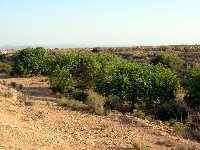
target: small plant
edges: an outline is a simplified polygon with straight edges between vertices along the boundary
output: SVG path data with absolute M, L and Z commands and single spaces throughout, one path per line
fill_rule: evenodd
M 102 96 L 92 90 L 89 90 L 88 93 L 88 95 L 86 103 L 89 107 L 91 111 L 98 115 L 103 115 L 104 113 L 104 107 L 105 101 L 105 97 Z
M 100 127 L 105 130 L 111 128 L 112 128 L 112 124 L 110 123 L 102 123 L 104 124 L 100 124 Z
M 191 131 L 194 138 L 198 140 L 200 140 L 200 128 L 196 128 L 195 130 Z
M 175 122 L 173 126 L 177 134 L 181 136 L 186 137 L 186 130 L 187 126 L 184 124 L 180 122 L 176 122 L 176 124 Z
M 143 119 L 145 118 L 145 113 L 144 112 L 140 110 L 134 109 L 133 112 L 133 116 Z
M 189 116 L 184 120 L 184 124 L 187 126 L 190 126 L 191 125 L 193 121 L 191 116 Z
M 135 150 L 149 150 L 150 148 L 150 146 L 146 144 L 147 143 L 142 140 L 138 138 L 137 138 L 135 139 L 134 140 L 133 146 Z
M 58 105 L 64 107 L 69 107 L 76 110 L 83 110 L 87 108 L 87 105 L 83 104 L 83 102 L 71 99 L 63 98 L 58 101 Z

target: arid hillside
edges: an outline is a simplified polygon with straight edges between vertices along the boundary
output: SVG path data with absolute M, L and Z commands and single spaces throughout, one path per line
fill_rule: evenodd
M 43 77 L 18 78 L 1 76 L 0 95 L 0 149 L 67 149 L 76 150 L 80 149 L 95 150 L 104 149 L 123 150 L 145 150 L 149 149 L 156 150 L 169 150 L 173 149 L 178 150 L 199 150 L 200 145 L 199 143 L 181 138 L 176 135 L 172 128 L 168 127 L 159 121 L 155 122 L 141 119 L 117 112 L 111 112 L 105 116 L 98 116 L 90 114 L 86 112 L 78 111 L 74 111 L 69 107 L 63 108 L 57 105 L 57 96 L 52 94 L 50 90 L 47 87 L 47 80 Z M 22 85 L 22 88 L 18 89 L 18 85 Z M 14 85 L 15 89 L 12 88 Z

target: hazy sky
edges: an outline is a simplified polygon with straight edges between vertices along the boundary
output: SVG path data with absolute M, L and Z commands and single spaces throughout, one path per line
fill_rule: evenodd
M 137 45 L 172 44 L 185 44 L 200 43 L 200 0 L 0 0 L 0 45 L 51 45 L 62 44 L 85 45 L 95 46 L 116 45 Z

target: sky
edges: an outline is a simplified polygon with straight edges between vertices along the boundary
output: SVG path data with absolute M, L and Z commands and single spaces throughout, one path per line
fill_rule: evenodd
M 187 44 L 200 44 L 200 0 L 0 0 L 0 46 L 5 45 L 14 45 L 51 46 L 56 45 L 75 46 L 124 46 L 147 45 Z

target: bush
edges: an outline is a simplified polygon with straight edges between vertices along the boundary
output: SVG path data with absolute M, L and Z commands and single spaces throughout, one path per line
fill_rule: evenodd
M 80 52 L 78 53 L 56 53 L 52 62 L 50 66 L 52 66 L 51 68 L 50 70 L 52 70 L 51 72 L 56 69 L 53 66 L 56 66 L 58 68 L 67 68 L 72 77 L 76 80 L 77 84 L 77 88 L 88 88 L 88 89 L 92 86 L 94 78 L 96 78 L 99 73 L 101 70 L 101 65 L 98 60 L 98 55 L 93 55 L 95 54 L 85 52 L 85 53 Z
M 172 123 L 174 119 L 176 121 L 180 121 L 180 122 L 186 119 L 188 114 L 187 115 L 187 110 L 186 106 L 180 104 L 174 101 L 168 101 L 170 102 L 166 102 L 160 105 L 156 108 L 155 107 L 156 117 L 158 119 L 164 120 L 162 121 L 170 120 L 171 124 Z
M 200 68 L 198 67 L 199 68 L 194 68 L 188 71 L 187 76 L 188 83 L 187 88 L 187 94 L 185 98 L 185 100 L 188 106 L 192 107 L 191 108 L 199 110 L 200 106 Z
M 164 102 L 174 100 L 176 96 L 176 93 L 180 86 L 179 80 L 174 72 L 169 69 L 164 68 L 163 66 L 159 65 L 154 66 L 145 64 L 146 65 L 124 61 L 118 62 L 113 62 L 109 65 L 104 67 L 102 71 L 104 76 L 96 82 L 96 90 L 101 93 L 107 95 L 114 95 L 119 96 L 121 100 L 126 101 L 132 103 L 132 107 L 136 103 L 141 100 L 149 107 L 155 103 L 159 105 Z
M 112 110 L 120 110 L 122 103 L 121 105 L 122 102 L 120 98 L 121 97 L 119 97 L 115 95 L 109 95 L 106 101 L 106 107 L 108 107 Z
M 179 71 L 183 65 L 184 64 L 184 60 L 183 60 L 179 57 L 174 54 L 162 53 L 160 53 L 160 54 L 156 56 L 156 58 L 152 60 L 152 62 L 154 65 L 159 64 L 159 63 L 164 65 L 176 71 Z
M 11 65 L 6 63 L 0 62 L 0 73 L 4 73 L 9 74 L 12 72 L 12 66 Z
M 188 137 L 186 136 L 187 134 L 187 126 L 184 124 L 180 122 L 176 122 L 173 126 L 177 134 L 184 137 Z
M 140 110 L 134 109 L 133 112 L 133 116 L 144 119 L 146 115 L 145 114 L 144 112 Z
M 49 53 L 48 52 L 46 49 L 39 47 L 37 48 L 27 48 L 22 50 L 18 53 L 17 54 L 15 58 L 14 72 L 17 74 L 24 75 L 31 75 L 46 74 L 48 71 L 47 61 Z
M 63 69 L 57 68 L 49 77 L 49 82 L 51 89 L 55 92 L 59 92 L 64 93 L 66 89 L 67 90 L 69 91 L 74 89 L 75 83 L 75 82 L 72 77 L 68 69 L 64 68 Z

